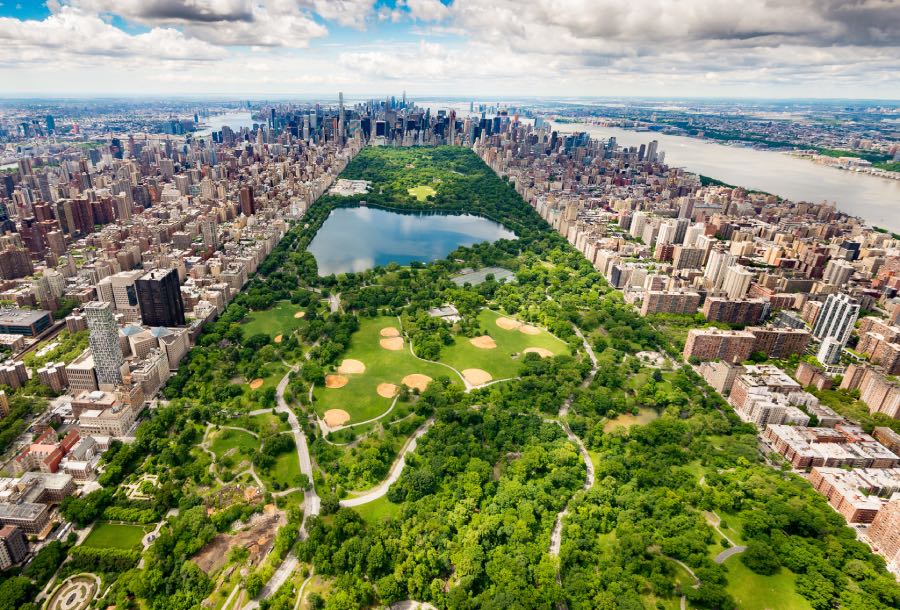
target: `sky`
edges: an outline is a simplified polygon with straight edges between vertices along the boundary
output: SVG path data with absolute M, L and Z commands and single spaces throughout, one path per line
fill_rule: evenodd
M 0 0 L 0 95 L 164 96 L 169 95 L 271 97 L 333 95 L 337 90 L 351 96 L 394 94 L 505 99 L 524 96 L 769 97 L 900 99 L 900 0 L 179 0 Z

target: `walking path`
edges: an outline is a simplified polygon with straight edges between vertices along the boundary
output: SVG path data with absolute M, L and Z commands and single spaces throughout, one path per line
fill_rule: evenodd
M 721 519 L 715 512 L 704 511 L 704 516 L 708 524 L 723 538 L 732 546 L 724 550 L 717 555 L 714 560 L 716 564 L 721 564 L 731 557 L 746 550 L 746 546 L 736 544 L 731 538 L 720 529 Z
M 430 418 L 421 426 L 416 431 L 406 442 L 397 460 L 391 468 L 388 477 L 375 487 L 358 496 L 340 501 L 340 505 L 344 507 L 354 507 L 366 504 L 376 500 L 384 496 L 392 484 L 398 480 L 405 466 L 405 456 L 416 449 L 418 439 L 427 432 L 430 427 L 434 424 L 434 418 Z
M 591 489 L 595 482 L 594 466 L 590 456 L 581 439 L 573 433 L 566 419 L 575 396 L 569 396 L 561 406 L 556 420 L 552 420 L 561 427 L 570 441 L 575 443 L 586 467 L 586 476 L 583 488 L 586 491 Z M 568 513 L 568 503 L 557 515 L 556 521 L 551 534 L 549 552 L 551 556 L 558 556 L 561 548 L 563 522 Z M 576 334 L 580 338 L 592 364 L 592 368 L 580 387 L 585 389 L 593 381 L 598 369 L 597 360 L 592 348 L 580 329 L 573 325 Z M 557 581 L 561 576 L 557 571 Z

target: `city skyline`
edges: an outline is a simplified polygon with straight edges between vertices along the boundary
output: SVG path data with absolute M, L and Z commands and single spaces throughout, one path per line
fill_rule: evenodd
M 0 1 L 0 35 L 6 95 L 132 95 L 313 96 L 342 88 L 349 96 L 406 88 L 412 95 L 533 96 L 600 96 L 838 98 L 897 99 L 900 95 L 898 56 L 900 20 L 897 2 L 859 2 L 852 5 L 802 0 L 771 7 L 762 2 L 746 3 L 738 16 L 726 4 L 704 0 L 676 6 L 662 2 L 629 9 L 615 2 L 514 3 L 477 0 L 344 0 L 332 3 L 321 0 L 251 2 L 243 0 L 144 1 L 72 0 L 16 2 Z

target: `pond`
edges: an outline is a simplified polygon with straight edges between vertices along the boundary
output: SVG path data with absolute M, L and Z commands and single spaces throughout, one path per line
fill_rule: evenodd
M 404 266 L 414 261 L 427 262 L 443 258 L 459 247 L 506 239 L 515 239 L 516 235 L 498 223 L 481 217 L 467 214 L 400 213 L 369 207 L 347 207 L 333 210 L 310 244 L 309 250 L 317 260 L 319 276 L 362 271 L 394 262 Z

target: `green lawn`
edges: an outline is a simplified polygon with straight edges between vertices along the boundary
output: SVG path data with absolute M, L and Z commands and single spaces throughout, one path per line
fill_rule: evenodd
M 391 503 L 385 496 L 372 502 L 356 507 L 353 509 L 361 516 L 363 520 L 370 524 L 376 524 L 382 521 L 399 516 L 403 505 Z
M 349 348 L 341 359 L 355 359 L 364 363 L 366 370 L 363 374 L 348 375 L 348 384 L 341 388 L 333 389 L 317 386 L 314 391 L 315 409 L 320 416 L 330 409 L 342 409 L 348 412 L 351 418 L 349 423 L 360 422 L 379 416 L 389 408 L 393 399 L 380 397 L 376 392 L 378 384 L 389 383 L 399 385 L 406 375 L 417 373 L 426 375 L 434 379 L 441 376 L 450 377 L 456 383 L 461 383 L 457 375 L 445 367 L 416 359 L 409 351 L 407 342 L 402 351 L 392 351 L 382 348 L 380 330 L 386 327 L 400 328 L 398 320 L 393 317 L 361 318 L 360 329 L 353 335 Z
M 83 546 L 98 548 L 109 548 L 130 550 L 140 548 L 142 539 L 145 534 L 153 529 L 152 525 L 147 526 L 126 524 L 118 524 L 101 522 L 96 524 L 89 534 L 82 543 Z
M 496 325 L 496 321 L 502 317 L 508 317 L 484 308 L 479 314 L 478 318 L 482 329 L 493 338 L 497 345 L 496 349 L 480 349 L 471 344 L 468 338 L 458 336 L 454 345 L 442 349 L 440 360 L 461 371 L 470 367 L 484 370 L 491 374 L 494 379 L 514 378 L 519 372 L 525 349 L 531 347 L 544 348 L 556 355 L 568 353 L 568 345 L 542 328 L 538 335 L 528 335 L 516 330 L 505 330 Z
M 237 449 L 237 452 L 247 455 L 251 455 L 259 446 L 259 440 L 255 437 L 243 431 L 230 429 L 222 429 L 221 431 L 211 431 L 211 438 L 210 449 L 216 454 L 217 458 L 221 458 L 224 454 L 232 449 Z
M 279 301 L 271 308 L 267 310 L 255 311 L 248 313 L 242 325 L 242 330 L 245 337 L 249 337 L 258 334 L 267 334 L 274 339 L 279 334 L 287 335 L 305 323 L 305 319 L 293 317 L 295 313 L 302 310 L 299 306 L 293 304 L 289 301 Z
M 783 567 L 776 575 L 768 576 L 763 576 L 754 573 L 741 562 L 738 555 L 731 558 L 723 564 L 728 568 L 728 583 L 726 589 L 734 598 L 740 610 L 811 610 L 811 606 L 808 601 L 796 592 L 795 582 L 796 578 L 795 574 Z
M 426 201 L 427 197 L 436 195 L 436 191 L 433 187 L 425 185 L 421 185 L 408 189 L 409 194 L 414 197 L 419 201 Z
M 636 416 L 630 413 L 621 414 L 609 421 L 604 426 L 604 432 L 608 432 L 618 427 L 628 428 L 635 425 L 644 425 L 653 421 L 659 417 L 658 413 L 652 409 L 646 408 L 641 408 Z
M 257 473 L 269 489 L 285 489 L 298 486 L 300 471 L 296 450 L 292 449 L 290 451 L 280 454 L 276 459 L 275 464 L 271 470 L 266 471 L 256 468 Z

